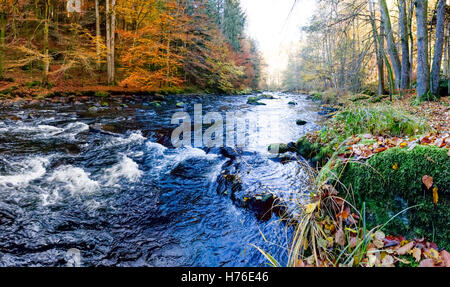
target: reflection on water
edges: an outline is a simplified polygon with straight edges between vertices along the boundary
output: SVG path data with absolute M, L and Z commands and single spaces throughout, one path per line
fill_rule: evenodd
M 0 115 L 0 266 L 66 266 L 68 250 L 79 250 L 81 266 L 257 266 L 265 264 L 263 256 L 248 244 L 258 245 L 282 260 L 286 251 L 263 240 L 259 229 L 269 241 L 284 245 L 289 234 L 276 218 L 260 222 L 251 211 L 239 207 L 223 195 L 218 181 L 225 169 L 232 165 L 241 176 L 243 192 L 262 189 L 287 197 L 306 186 L 304 173 L 296 161 L 283 164 L 270 157 L 266 147 L 271 143 L 294 141 L 307 132 L 318 128 L 316 107 L 303 96 L 275 94 L 276 100 L 262 100 L 267 106 L 247 106 L 245 96 L 215 96 L 182 98 L 186 104 L 184 110 L 192 115 L 194 104 L 202 104 L 204 112 L 219 112 L 225 117 L 226 112 L 239 112 L 258 123 L 258 129 L 248 135 L 248 145 L 237 159 L 226 156 L 218 150 L 190 147 L 172 148 L 170 141 L 171 133 L 176 126 L 170 123 L 173 114 L 184 109 L 176 107 L 177 97 L 170 97 L 160 108 L 143 101 L 111 102 L 109 107 L 92 107 L 93 103 L 74 105 L 49 105 L 39 108 L 26 108 L 19 112 L 13 109 L 4 109 Z M 300 127 L 295 124 L 297 119 L 307 120 L 308 125 Z M 294 99 L 299 105 L 291 107 L 287 103 Z

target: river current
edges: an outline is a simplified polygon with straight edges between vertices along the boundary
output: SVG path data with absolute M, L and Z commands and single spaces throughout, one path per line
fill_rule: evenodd
M 260 100 L 267 105 L 247 105 L 247 96 L 193 96 L 185 97 L 169 96 L 163 103 L 152 103 L 142 99 L 129 98 L 59 104 L 46 103 L 4 107 L 0 112 L 0 266 L 65 266 L 71 253 L 75 250 L 79 257 L 79 266 L 263 266 L 267 261 L 251 244 L 261 247 L 283 263 L 290 232 L 277 216 L 261 221 L 251 209 L 243 208 L 228 196 L 219 180 L 230 167 L 239 175 L 242 192 L 252 194 L 262 189 L 287 198 L 308 186 L 304 167 L 295 161 L 283 161 L 266 151 L 269 144 L 295 141 L 308 132 L 319 128 L 318 106 L 308 100 L 306 96 L 282 93 L 272 93 L 275 99 Z M 201 146 L 173 148 L 169 137 L 177 125 L 170 122 L 174 113 L 183 111 L 193 116 L 195 104 L 202 104 L 203 113 L 214 112 L 222 114 L 238 112 L 258 123 L 258 128 L 248 134 L 247 145 L 232 157 L 222 149 Z M 302 127 L 296 124 L 298 118 L 308 123 Z M 288 105 L 292 100 L 298 105 Z

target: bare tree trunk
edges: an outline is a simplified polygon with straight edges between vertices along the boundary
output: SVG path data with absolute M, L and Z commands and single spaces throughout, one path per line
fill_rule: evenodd
M 390 19 L 389 12 L 386 2 L 386 0 L 379 0 L 380 7 L 380 11 L 382 16 L 383 24 L 384 22 L 385 33 L 388 51 L 392 65 L 394 70 L 395 78 L 395 83 L 396 89 L 400 89 L 401 73 L 401 64 L 396 46 L 393 34 L 392 27 Z
M 412 30 L 412 26 L 414 10 L 414 0 L 409 0 L 410 2 L 409 16 L 408 19 L 409 20 L 408 25 L 408 32 L 410 40 L 409 42 L 410 48 L 410 55 L 409 53 L 410 59 L 410 88 L 412 88 L 413 67 L 414 59 L 414 39 Z
M 384 67 L 383 53 L 380 40 L 380 35 L 378 34 L 377 27 L 375 20 L 375 11 L 372 0 L 369 0 L 370 19 L 370 23 L 372 28 L 372 34 L 373 36 L 376 55 L 377 66 L 378 70 L 378 94 L 381 95 L 384 93 Z
M 442 57 L 444 41 L 445 19 L 445 10 L 446 6 L 445 4 L 445 0 L 439 0 L 438 4 L 437 13 L 437 20 L 436 29 L 435 44 L 433 62 L 432 66 L 431 79 L 431 91 L 433 95 L 438 95 L 439 91 L 440 73 L 441 71 Z
M 4 11 L 0 11 L 0 79 L 4 78 L 3 77 L 4 69 L 5 47 L 5 40 L 6 20 L 6 12 Z
M 430 76 L 428 58 L 428 41 L 427 24 L 427 20 L 428 0 L 416 0 L 415 5 L 416 5 L 417 31 L 417 95 L 419 99 L 423 99 L 424 96 L 428 93 L 429 89 L 429 80 Z
M 97 61 L 97 69 L 100 69 L 100 65 L 101 59 L 100 60 L 101 55 L 100 46 L 101 33 L 100 26 L 100 17 L 99 4 L 99 0 L 95 0 L 95 6 L 96 24 L 96 43 Z
M 44 17 L 45 15 L 44 24 L 44 37 L 43 41 L 44 61 L 43 59 L 44 65 L 42 82 L 43 86 L 48 84 L 48 78 L 50 62 L 49 51 L 49 30 L 50 12 L 49 14 L 50 6 L 50 0 L 46 0 L 45 3 L 45 12 Z
M 408 22 L 406 10 L 406 0 L 399 0 L 399 24 L 400 28 L 399 30 L 401 41 L 402 58 L 401 75 L 401 82 L 400 89 L 404 90 L 408 89 L 410 84 L 410 65 L 408 35 Z
M 107 54 L 107 80 L 108 84 L 112 84 L 113 83 L 112 74 L 112 59 L 111 32 L 111 15 L 110 4 L 110 0 L 106 0 L 106 4 L 105 8 L 106 14 L 106 34 Z
M 116 0 L 112 0 L 111 11 L 111 37 L 110 35 L 111 41 L 110 47 L 111 51 L 111 76 L 110 83 L 114 84 L 115 82 L 115 38 L 116 20 L 116 16 L 115 12 Z

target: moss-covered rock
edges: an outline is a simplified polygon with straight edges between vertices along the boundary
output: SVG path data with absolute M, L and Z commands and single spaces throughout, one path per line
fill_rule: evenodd
M 247 101 L 247 104 L 254 105 L 264 105 L 266 104 L 260 102 L 258 101 L 262 98 L 258 97 L 249 97 Z
M 423 146 L 418 146 L 411 150 L 394 148 L 375 155 L 363 163 L 356 162 L 338 163 L 334 173 L 341 174 L 340 181 L 350 192 L 346 196 L 359 207 L 366 206 L 366 217 L 369 228 L 385 223 L 395 215 L 409 207 L 420 205 L 407 211 L 390 222 L 386 227 L 387 233 L 403 235 L 411 238 L 424 236 L 430 240 L 435 241 L 442 248 L 450 248 L 449 218 L 450 214 L 450 158 L 448 154 L 448 150 L 435 147 Z M 433 188 L 438 187 L 439 200 L 437 204 L 433 203 L 432 191 L 426 189 L 421 180 L 426 175 L 433 177 L 434 183 Z

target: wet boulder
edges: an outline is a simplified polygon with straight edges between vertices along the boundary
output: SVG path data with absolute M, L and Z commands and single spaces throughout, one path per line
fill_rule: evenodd
M 306 125 L 308 123 L 305 121 L 300 119 L 296 121 L 296 124 L 300 126 Z

